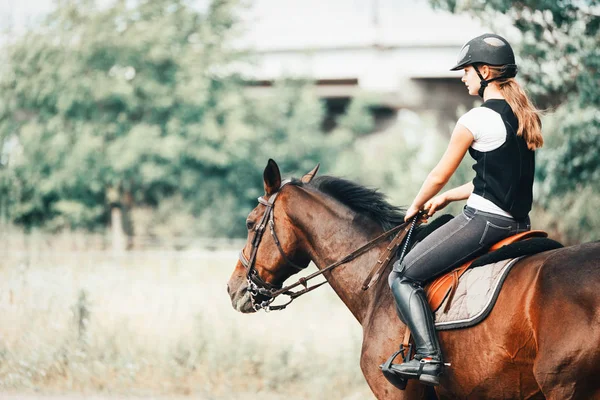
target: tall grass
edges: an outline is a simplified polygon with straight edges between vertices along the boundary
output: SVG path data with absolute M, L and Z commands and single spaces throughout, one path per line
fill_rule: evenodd
M 108 251 L 17 251 L 4 247 L 0 256 L 0 391 L 77 392 L 96 392 L 143 395 L 189 395 L 213 399 L 254 398 L 367 399 L 372 397 L 358 366 L 361 336 L 360 326 L 330 288 L 326 286 L 298 300 L 285 311 L 242 316 L 231 308 L 225 285 L 236 261 L 237 251 L 144 251 L 115 255 Z

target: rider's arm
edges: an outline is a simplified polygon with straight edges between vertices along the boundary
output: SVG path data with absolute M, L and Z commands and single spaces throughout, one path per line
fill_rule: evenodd
M 470 196 L 474 189 L 474 186 L 472 182 L 469 182 L 465 184 L 447 191 L 442 194 L 448 202 L 463 200 L 467 199 Z
M 423 207 L 426 202 L 439 192 L 448 181 L 457 168 L 474 139 L 473 135 L 466 127 L 461 124 L 457 124 L 454 129 L 448 147 L 441 159 L 427 177 L 420 190 L 406 214 L 406 220 L 415 215 Z
M 447 191 L 439 195 L 434 197 L 426 202 L 423 209 L 427 212 L 428 216 L 432 216 L 438 211 L 446 207 L 450 202 L 467 199 L 470 195 L 474 189 L 472 181 L 461 186 Z

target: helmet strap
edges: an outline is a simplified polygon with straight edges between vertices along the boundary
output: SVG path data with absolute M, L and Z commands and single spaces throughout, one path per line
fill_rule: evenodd
M 483 98 L 485 89 L 488 85 L 488 83 L 489 83 L 493 81 L 505 78 L 506 77 L 502 75 L 491 79 L 485 80 L 476 65 L 472 65 L 472 66 L 476 72 L 480 79 L 480 87 L 478 92 L 479 96 Z
M 472 65 L 473 67 L 480 79 L 480 87 L 478 92 L 479 96 L 483 98 L 485 89 L 488 85 L 488 82 L 490 81 L 486 81 L 483 77 L 476 65 Z

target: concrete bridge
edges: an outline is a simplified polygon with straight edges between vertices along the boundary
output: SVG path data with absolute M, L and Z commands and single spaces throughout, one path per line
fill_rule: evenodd
M 244 16 L 248 30 L 239 44 L 243 47 L 254 49 L 258 54 L 256 65 L 246 72 L 255 79 L 256 85 L 247 89 L 256 95 L 268 95 L 273 81 L 283 77 L 307 77 L 314 80 L 317 95 L 326 101 L 329 121 L 333 121 L 358 93 L 365 91 L 377 94 L 381 104 L 373 110 L 378 130 L 392 124 L 399 110 L 406 109 L 436 118 L 439 130 L 444 133 L 456 120 L 458 106 L 471 107 L 476 99 L 468 94 L 460 79 L 461 73 L 448 71 L 454 64 L 461 46 L 469 39 L 487 31 L 471 18 L 432 9 L 425 0 L 365 0 L 359 1 L 337 0 L 259 0 Z

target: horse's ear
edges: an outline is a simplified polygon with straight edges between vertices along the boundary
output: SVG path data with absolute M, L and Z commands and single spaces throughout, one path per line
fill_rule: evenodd
M 275 161 L 270 158 L 263 174 L 264 183 L 264 187 L 266 196 L 270 196 L 278 191 L 281 185 L 281 177 L 279 168 Z
M 301 179 L 302 182 L 306 184 L 311 182 L 314 177 L 315 177 L 320 166 L 320 163 L 318 163 L 315 168 L 308 173 L 304 175 Z

